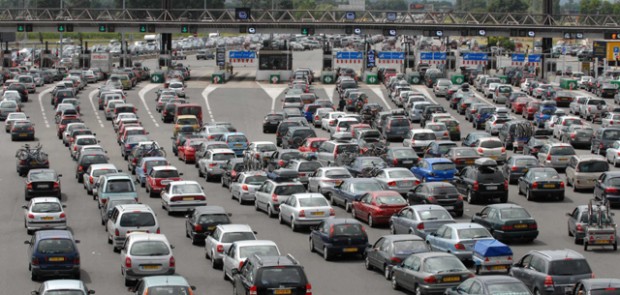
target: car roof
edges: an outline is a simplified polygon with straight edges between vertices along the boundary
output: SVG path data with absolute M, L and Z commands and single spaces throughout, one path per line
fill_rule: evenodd
M 153 212 L 152 208 L 149 206 L 145 204 L 123 204 L 116 206 L 122 211 L 144 211 Z
M 277 245 L 274 241 L 268 240 L 244 240 L 242 241 L 237 241 L 233 243 L 239 247 L 251 246 L 264 245 L 272 245 L 277 247 Z
M 102 177 L 106 179 L 128 179 L 132 180 L 132 178 L 129 174 L 121 172 L 117 172 L 119 173 L 115 173 L 105 174 L 99 177 Z
M 361 226 L 361 223 L 355 219 L 349 218 L 330 218 L 323 221 L 327 224 L 360 224 Z
M 185 278 L 181 276 L 177 275 L 170 275 L 168 276 L 155 276 L 143 277 L 142 280 L 146 287 L 161 286 L 189 286 L 189 284 Z
M 151 169 L 155 171 L 168 170 L 176 170 L 178 169 L 174 166 L 167 165 L 165 166 L 156 166 Z
M 129 235 L 133 235 L 131 239 L 135 242 L 136 241 L 146 241 L 144 240 L 153 241 L 163 241 L 168 242 L 168 240 L 165 235 L 161 234 L 154 233 L 134 232 L 130 233 L 127 234 Z
M 220 227 L 223 232 L 253 232 L 252 228 L 249 225 L 245 224 L 221 224 L 217 226 Z
M 85 289 L 84 283 L 80 280 L 58 279 L 54 280 L 49 280 L 44 282 L 45 288 L 47 290 L 81 290 Z
M 424 158 L 424 160 L 431 164 L 440 163 L 451 163 L 453 162 L 448 159 L 444 158 Z
M 589 289 L 590 288 L 616 288 L 616 289 L 620 288 L 620 279 L 614 278 L 594 278 L 592 279 L 585 279 L 581 281 L 584 286 Z
M 226 148 L 220 148 L 216 149 L 212 149 L 211 152 L 214 153 L 234 153 L 234 151 L 230 149 Z
M 32 174 L 39 173 L 44 173 L 49 172 L 58 173 L 54 170 L 49 168 L 44 168 L 40 169 L 32 169 L 28 172 L 30 173 L 34 173 Z
M 32 198 L 31 201 L 33 203 L 42 203 L 53 202 L 60 203 L 60 200 L 56 197 L 34 197 L 36 198 Z
M 459 229 L 478 228 L 485 228 L 485 227 L 477 223 L 463 222 L 459 222 L 461 223 L 457 223 L 445 224 L 445 225 L 455 229 Z
M 35 234 L 36 238 L 39 239 L 61 238 L 73 239 L 73 237 L 70 231 L 66 230 L 45 230 L 41 231 L 37 231 Z
M 219 206 L 199 206 L 194 209 L 194 213 L 197 214 L 225 214 L 227 213 L 225 209 L 223 207 Z
M 515 208 L 519 208 L 523 209 L 524 208 L 516 204 L 506 203 L 500 203 L 498 204 L 491 204 L 487 206 L 489 207 L 499 209 Z
M 550 260 L 554 260 L 575 259 L 585 259 L 584 256 L 577 252 L 573 250 L 569 249 L 558 249 L 556 250 L 534 250 L 530 251 L 530 253 L 535 252 L 540 254 L 544 256 Z
M 476 276 L 475 279 L 485 284 L 496 283 L 523 283 L 520 280 L 511 276 L 505 275 L 486 275 L 484 276 Z

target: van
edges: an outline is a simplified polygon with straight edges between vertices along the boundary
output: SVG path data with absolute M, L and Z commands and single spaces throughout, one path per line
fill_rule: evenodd
M 430 69 L 425 72 L 424 77 L 425 84 L 428 88 L 432 88 L 434 86 L 438 79 L 443 77 L 443 73 L 441 70 L 435 69 Z
M 605 154 L 607 149 L 610 148 L 615 141 L 620 140 L 620 128 L 616 127 L 609 127 L 605 128 L 601 128 L 596 130 L 592 138 L 591 151 L 596 154 L 601 155 Z
M 99 110 L 104 110 L 105 107 L 110 100 L 120 100 L 124 101 L 124 100 L 121 94 L 117 93 L 106 92 L 100 96 L 98 103 L 99 103 Z
M 570 158 L 565 171 L 568 185 L 573 187 L 574 191 L 581 189 L 592 189 L 594 188 L 598 178 L 605 172 L 609 171 L 609 165 L 604 157 L 598 156 L 579 156 L 575 155 Z
M 133 113 L 133 114 L 137 113 L 137 108 L 132 104 L 124 103 L 120 103 L 122 104 L 116 104 L 113 111 L 113 117 L 119 116 L 118 115 L 118 114 L 123 113 Z
M 356 143 L 351 142 L 347 141 L 333 141 L 329 140 L 331 141 L 326 141 L 318 148 L 317 159 L 323 166 L 330 166 L 332 163 L 337 165 L 342 164 L 337 161 L 339 155 L 347 153 L 351 153 L 356 155 L 360 153 L 360 146 Z
M 136 188 L 132 179 L 130 175 L 123 173 L 112 173 L 100 176 L 97 189 L 98 195 L 98 206 L 99 208 L 103 207 L 108 200 L 114 198 L 132 198 L 138 201 L 138 194 Z
M 177 117 L 183 115 L 195 115 L 198 120 L 200 125 L 202 126 L 203 122 L 202 108 L 200 105 L 196 104 L 178 104 L 175 109 L 174 112 L 174 121 L 176 121 Z
M 151 207 L 145 204 L 126 204 L 117 206 L 113 209 L 112 213 L 107 222 L 106 227 L 108 239 L 108 243 L 113 245 L 113 250 L 119 253 L 124 244 L 128 233 L 135 232 L 160 233 L 160 228 L 155 214 Z

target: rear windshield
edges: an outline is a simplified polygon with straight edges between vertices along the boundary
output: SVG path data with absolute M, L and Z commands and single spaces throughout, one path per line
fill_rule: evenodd
M 107 187 L 106 192 L 115 193 L 135 192 L 131 179 L 123 179 L 121 180 L 111 180 L 107 182 Z
M 227 141 L 230 142 L 246 142 L 248 141 L 245 135 L 231 135 L 227 137 Z
M 68 239 L 59 239 L 56 238 L 52 239 L 45 239 L 40 241 L 37 248 L 37 252 L 41 254 L 70 254 L 75 252 L 75 247 L 73 241 Z
M 602 105 L 606 105 L 606 102 L 603 100 L 590 100 L 589 102 L 588 100 L 588 105 L 597 105 L 595 106 Z
M 303 172 L 307 172 L 311 171 L 313 172 L 322 166 L 321 165 L 319 162 L 309 161 L 311 162 L 304 162 L 299 165 L 298 171 Z
M 503 283 L 489 284 L 487 286 L 490 294 L 499 295 L 527 295 L 531 294 L 531 293 L 524 284 L 520 283 L 515 283 L 501 282 Z
M 54 213 L 61 212 L 62 210 L 60 205 L 56 202 L 39 202 L 41 203 L 36 203 L 32 206 L 31 211 L 34 213 Z
M 394 241 L 392 248 L 392 253 L 399 255 L 406 255 L 419 252 L 426 252 L 428 248 L 424 242 L 419 240 L 402 240 L 400 241 Z
M 267 144 L 265 145 L 261 145 L 257 147 L 257 150 L 260 152 L 272 152 L 277 150 L 277 149 L 276 145 L 271 144 Z
M 107 174 L 116 173 L 117 173 L 117 170 L 115 169 L 97 169 L 92 172 L 92 176 L 95 177 L 96 177 Z
M 325 199 L 321 197 L 317 197 L 313 198 L 298 198 L 300 207 L 324 207 L 329 206 L 329 205 Z
M 316 135 L 314 131 L 310 129 L 303 129 L 301 130 L 295 130 L 294 134 L 293 132 L 293 137 L 297 137 L 304 138 L 311 137 Z M 344 127 L 348 128 L 351 124 L 355 124 L 357 122 L 341 122 L 340 127 Z
M 75 143 L 78 145 L 92 145 L 97 144 L 97 139 L 95 138 L 81 138 L 83 139 L 79 139 L 78 142 Z
M 441 195 L 452 194 L 457 194 L 458 192 L 455 187 L 451 186 L 444 186 L 440 187 L 436 187 L 432 189 L 433 194 Z
M 490 140 L 486 140 L 488 141 L 483 141 L 480 143 L 480 147 L 485 148 L 499 148 L 503 147 L 502 143 L 500 141 Z
M 55 181 L 56 179 L 56 174 L 53 172 L 39 172 L 37 173 L 30 173 L 29 178 L 32 180 L 42 181 L 40 180 Z
M 254 254 L 258 254 L 260 256 L 278 256 L 279 254 L 277 247 L 272 245 L 256 245 L 252 246 L 240 247 L 239 252 L 239 256 L 242 257 L 248 257 Z
M 290 195 L 298 193 L 305 193 L 305 188 L 304 186 L 300 184 L 301 185 L 285 185 L 279 186 L 275 188 L 274 193 L 277 195 Z
M 235 154 L 233 153 L 220 153 L 218 154 L 214 154 L 213 156 L 213 160 L 216 161 L 224 161 L 235 158 Z
M 352 192 L 360 193 L 361 192 L 375 191 L 379 191 L 383 190 L 383 187 L 378 183 L 373 181 L 371 182 L 366 182 L 354 183 L 352 186 Z
M 421 220 L 427 221 L 432 220 L 452 220 L 451 214 L 444 210 L 425 210 L 421 211 L 418 211 L 419 217 L 420 215 Z
M 284 102 L 287 103 L 300 103 L 301 101 L 301 97 L 285 97 L 285 98 Z
M 534 175 L 532 175 L 535 180 L 540 179 L 542 180 L 547 179 L 559 179 L 559 175 L 556 171 L 552 170 L 543 170 L 541 171 L 535 171 L 531 173 Z
M 188 184 L 175 185 L 173 188 L 172 193 L 175 194 L 201 194 L 203 193 L 201 187 L 197 184 L 188 183 Z
M 582 172 L 586 173 L 593 172 L 604 172 L 609 171 L 609 167 L 608 163 L 604 160 L 599 160 L 601 161 L 584 161 L 579 163 L 577 169 L 578 167 L 578 172 Z
M 286 161 L 294 159 L 298 159 L 301 157 L 301 153 L 297 152 L 286 152 L 288 153 L 283 153 L 280 157 L 281 159 Z
M 390 178 L 402 178 L 413 177 L 413 174 L 408 170 L 398 170 L 394 171 L 390 171 L 388 174 Z
M 393 156 L 396 158 L 416 158 L 418 157 L 414 150 L 412 149 L 399 149 L 393 151 Z
M 531 217 L 527 211 L 525 209 L 521 208 L 510 208 L 508 209 L 502 209 L 500 210 L 500 214 L 503 219 L 518 219 L 529 218 Z
M 161 170 L 156 172 L 155 173 L 154 178 L 174 178 L 179 177 L 179 174 L 177 170 Z
M 497 88 L 500 93 L 508 93 L 512 92 L 512 88 L 508 86 L 501 86 Z
M 539 163 L 537 159 L 526 158 L 524 159 L 519 159 L 515 160 L 515 165 L 521 167 L 534 167 L 539 165 Z
M 163 166 L 168 165 L 168 162 L 165 160 L 152 160 L 154 161 L 149 161 L 145 163 L 146 170 L 147 172 L 153 167 L 159 166 Z
M 452 163 L 437 163 L 432 165 L 433 170 L 445 171 L 446 170 L 452 170 L 456 169 L 454 164 Z
M 439 152 L 442 154 L 446 154 L 452 148 L 457 147 L 456 143 L 449 143 L 447 144 L 443 144 L 439 145 Z
M 221 224 L 226 224 L 230 222 L 230 220 L 226 214 L 205 214 L 200 216 L 197 223 L 202 224 L 216 224 L 214 223 Z
M 355 144 L 341 144 L 343 145 L 338 145 L 336 149 L 336 153 L 347 153 L 345 152 L 354 153 L 359 153 L 359 146 Z
M 391 121 L 391 126 L 396 127 L 409 127 L 409 121 L 406 119 L 396 119 Z
M 125 227 L 136 227 L 155 226 L 156 223 L 155 218 L 152 213 L 148 212 L 131 212 L 121 215 L 120 226 Z
M 466 271 L 466 268 L 460 260 L 454 256 L 450 257 L 433 257 L 425 259 L 425 271 L 432 273 L 438 273 L 446 271 Z
M 91 164 L 98 163 L 106 163 L 108 162 L 106 157 L 103 155 L 87 155 L 83 157 L 83 159 L 82 163 L 86 164 L 91 163 Z
M 605 132 L 604 130 L 602 137 L 606 140 L 616 140 L 620 139 L 620 131 L 616 130 L 606 130 Z
M 572 146 L 559 146 L 557 147 L 552 147 L 550 153 L 552 155 L 575 155 L 575 151 Z
M 255 185 L 260 185 L 266 181 L 268 179 L 267 176 L 261 175 L 257 175 L 255 176 L 250 176 L 245 178 L 245 182 L 246 184 Z
M 460 157 L 477 157 L 479 156 L 475 150 L 471 149 L 459 149 L 454 152 L 455 156 Z
M 442 131 L 447 130 L 446 125 L 441 124 L 430 124 L 426 126 L 426 128 L 435 131 Z
M 177 110 L 177 115 L 194 115 L 199 116 L 197 115 L 201 114 L 201 108 L 199 107 L 178 107 Z
M 483 228 L 465 228 L 463 229 L 459 229 L 457 230 L 459 238 L 462 239 L 471 239 L 487 237 L 491 237 L 491 236 L 487 230 Z
M 168 247 L 164 242 L 160 241 L 146 241 L 142 242 L 137 242 L 132 245 L 130 252 L 131 255 L 138 256 L 160 256 L 169 255 L 170 251 Z
M 413 135 L 413 139 L 416 140 L 436 140 L 436 137 L 434 133 L 430 132 L 424 132 L 422 133 L 417 133 Z
M 351 177 L 349 172 L 347 170 L 343 169 L 333 169 L 325 172 L 325 176 L 328 178 L 336 179 L 349 178 Z M 619 182 L 620 184 L 620 178 L 618 178 Z
M 277 289 L 283 286 L 287 286 L 294 287 L 306 284 L 305 276 L 301 268 L 297 267 L 285 267 L 277 266 L 275 267 L 267 267 L 261 268 L 260 274 L 257 278 L 257 282 L 261 282 L 261 286 L 267 288 L 272 288 Z
M 332 225 L 334 236 L 353 236 L 364 235 L 364 232 L 361 225 L 359 224 L 334 224 L 336 225 Z
M 197 120 L 194 118 L 185 118 L 181 119 L 178 119 L 177 122 L 178 125 L 194 125 L 198 124 Z
M 221 242 L 224 243 L 232 243 L 237 241 L 252 240 L 257 240 L 252 232 L 228 232 L 230 233 L 225 233 L 222 235 Z
M 551 275 L 577 275 L 588 274 L 592 272 L 589 265 L 585 259 L 571 259 L 567 260 L 559 260 L 551 261 L 548 274 Z
M 394 195 L 390 196 L 381 196 L 376 198 L 376 203 L 379 205 L 403 205 L 407 204 L 407 202 L 402 196 L 398 195 Z
M 541 111 L 541 113 L 546 115 L 550 115 L 554 114 L 556 110 L 553 108 L 543 108 Z

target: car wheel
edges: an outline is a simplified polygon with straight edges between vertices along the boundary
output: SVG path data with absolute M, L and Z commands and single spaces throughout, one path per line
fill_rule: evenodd
M 298 231 L 298 227 L 295 222 L 294 218 L 291 217 L 290 224 L 290 226 L 293 232 L 297 232 Z
M 272 218 L 273 216 L 274 218 L 274 214 L 272 210 L 272 206 L 269 205 L 267 208 L 267 213 L 268 217 Z
M 567 232 L 569 237 L 573 237 L 573 233 L 571 231 L 569 226 L 567 226 Z
M 314 254 L 315 250 L 312 239 L 311 237 L 309 240 L 309 249 L 312 254 L 313 252 Z
M 327 247 L 324 247 L 323 250 L 323 257 L 325 261 L 329 261 L 331 258 L 329 251 Z
M 371 214 L 369 214 L 368 217 L 368 224 L 370 228 L 375 227 L 375 225 Z
M 258 205 L 258 201 L 255 199 L 254 203 L 255 211 L 260 211 L 260 209 Z
M 467 197 L 467 201 L 470 205 L 471 204 L 475 203 L 475 199 L 473 195 L 469 189 L 468 192 Z
M 38 281 L 39 279 L 38 275 L 33 271 L 35 270 L 31 270 L 31 280 L 34 281 Z
M 364 260 L 364 265 L 367 270 L 372 270 L 373 268 L 373 266 L 372 266 L 368 257 L 367 255 Z
M 221 185 L 222 187 L 226 187 L 224 179 L 224 177 L 220 177 Z
M 395 234 L 396 234 L 395 228 L 393 224 L 390 224 L 390 234 L 394 235 Z
M 213 269 L 219 269 L 220 267 L 219 263 L 218 263 L 214 257 L 214 253 L 212 253 L 211 256 L 211 265 Z
M 422 291 L 421 287 L 418 285 L 415 286 L 415 292 L 414 290 L 415 295 L 420 295 L 425 294 Z
M 575 238 L 573 238 L 574 242 L 574 243 L 578 245 L 583 243 L 582 239 L 579 239 L 576 234 L 572 236 Z
M 392 289 L 397 290 L 401 289 L 400 288 L 397 282 L 395 277 L 393 276 L 392 275 L 391 285 Z
M 281 211 L 278 215 L 278 220 L 280 224 L 284 224 L 284 220 L 283 219 Z
M 326 197 L 329 199 L 332 206 L 335 206 L 336 204 L 335 200 L 332 194 L 330 193 L 328 193 Z
M 530 189 L 526 190 L 526 199 L 529 201 L 533 201 L 534 199 L 534 198 L 530 190 L 528 190 Z
M 110 235 L 108 235 L 108 239 L 107 240 L 108 244 L 112 244 L 112 240 Z M 107 227 L 106 228 L 107 230 Z
M 353 219 L 357 219 L 357 215 L 355 214 L 357 214 L 355 208 L 352 208 L 351 211 L 351 215 Z
M 125 276 L 124 279 L 124 283 L 126 287 L 130 287 L 132 285 L 132 281 L 130 280 Z
M 384 265 L 383 270 L 384 276 L 386 280 L 390 280 L 391 278 L 391 273 L 390 268 L 386 265 Z
M 345 211 L 347 212 L 351 212 L 351 208 L 352 209 L 348 201 L 345 201 L 344 208 L 345 206 Z

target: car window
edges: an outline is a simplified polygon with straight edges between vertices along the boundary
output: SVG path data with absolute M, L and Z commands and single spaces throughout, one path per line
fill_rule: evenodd
M 201 187 L 197 184 L 193 184 L 190 183 L 188 184 L 174 185 L 172 192 L 174 194 L 199 194 L 203 193 Z
M 36 202 L 38 203 L 34 203 L 30 210 L 31 212 L 36 213 L 51 213 L 62 212 L 62 209 L 60 204 L 56 202 Z
M 122 215 L 120 222 L 120 227 L 135 227 L 154 226 L 156 223 L 155 218 L 152 213 L 148 212 L 129 212 Z
M 202 214 L 198 219 L 197 223 L 200 224 L 209 224 L 218 223 L 225 224 L 230 222 L 230 220 L 226 214 Z
M 257 279 L 262 287 L 269 288 L 278 288 L 281 286 L 297 286 L 305 284 L 305 276 L 300 268 L 296 267 L 286 267 L 276 266 L 274 267 L 269 267 L 261 268 L 260 274 Z
M 551 155 L 559 156 L 570 155 L 575 155 L 575 151 L 572 146 L 554 146 L 556 147 L 551 147 L 550 152 Z
M 240 247 L 239 250 L 239 257 L 249 257 L 253 255 L 253 254 L 257 254 L 260 256 L 277 256 L 280 254 L 276 246 L 270 245 L 255 245 L 253 246 Z
M 130 179 L 121 179 L 119 180 L 108 180 L 105 192 L 116 193 L 134 192 L 135 190 Z
M 527 211 L 525 209 L 521 208 L 510 208 L 508 209 L 501 209 L 500 212 L 501 218 L 506 219 L 518 219 L 529 218 L 531 217 Z
M 300 207 L 314 207 L 329 206 L 328 202 L 323 198 L 299 198 L 299 201 Z
M 364 232 L 361 225 L 359 224 L 336 224 L 332 226 L 334 230 L 334 235 L 332 236 L 353 236 L 364 235 Z
M 172 294 L 179 295 L 190 295 L 194 293 L 186 286 L 172 286 L 169 285 L 165 286 L 156 286 L 150 287 L 146 290 L 149 290 L 143 294 L 156 295 L 168 295 Z
M 434 163 L 436 164 L 432 164 L 433 170 L 443 171 L 450 170 L 454 170 L 456 169 L 454 164 L 452 163 Z
M 578 167 L 578 172 L 590 173 L 599 172 L 605 172 L 609 170 L 609 165 L 603 160 L 599 161 L 583 161 L 578 164 L 577 169 Z
M 418 211 L 418 215 L 419 215 L 421 220 L 425 221 L 436 220 L 451 220 L 452 218 L 449 212 L 448 212 L 444 210 L 422 210 Z
M 468 270 L 465 267 L 456 256 L 441 256 L 439 257 L 432 257 L 425 259 L 424 264 L 424 268 L 426 272 L 433 273 L 438 273 L 436 272 L 451 270 L 456 271 L 461 270 L 459 271 L 464 271 Z
M 237 241 L 250 240 L 254 240 L 256 239 L 253 233 L 251 232 L 228 232 L 223 234 L 221 239 L 221 243 L 232 243 Z
M 41 254 L 68 254 L 76 252 L 75 246 L 72 240 L 66 239 L 59 239 L 55 238 L 53 239 L 46 239 L 39 241 L 37 248 L 37 252 Z
M 136 256 L 160 256 L 169 255 L 170 253 L 169 247 L 164 242 L 160 241 L 145 241 L 143 242 L 137 242 L 132 245 L 129 254 Z
M 491 237 L 491 236 L 487 230 L 483 228 L 462 228 L 464 229 L 459 229 L 457 230 L 459 238 L 462 239 L 472 239 L 486 237 Z

